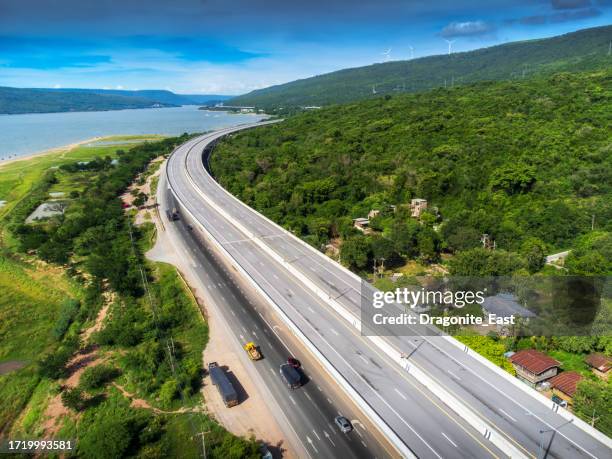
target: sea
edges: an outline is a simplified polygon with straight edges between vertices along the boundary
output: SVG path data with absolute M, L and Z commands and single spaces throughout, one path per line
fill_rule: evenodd
M 106 111 L 6 115 L 0 115 L 0 161 L 27 155 L 78 142 L 94 137 L 117 135 L 135 135 L 150 134 L 179 135 L 186 132 L 191 133 L 202 132 L 245 123 L 254 122 L 263 119 L 266 115 L 252 114 L 238 114 L 216 111 L 199 110 L 197 106 L 183 106 L 181 107 L 137 109 Z

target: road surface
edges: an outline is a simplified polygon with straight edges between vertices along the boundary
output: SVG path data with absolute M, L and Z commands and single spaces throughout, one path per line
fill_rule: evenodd
M 233 130 L 229 129 L 192 139 L 177 149 L 167 164 L 167 175 L 172 192 L 181 207 L 192 214 L 261 288 L 299 328 L 334 367 L 402 441 L 407 448 L 419 457 L 502 457 L 511 451 L 501 451 L 487 439 L 486 433 L 474 429 L 411 375 L 405 371 L 347 321 L 339 316 L 331 306 L 296 277 L 295 269 L 358 319 L 361 299 L 360 280 L 331 260 L 321 256 L 224 191 L 204 168 L 202 157 L 204 148 Z M 532 396 L 440 336 L 386 337 L 385 341 L 399 351 L 410 355 L 409 363 L 438 383 L 486 422 L 524 457 L 603 458 L 612 456 L 609 442 L 600 441 L 536 400 Z M 293 273 L 278 261 L 279 257 L 292 267 Z M 271 257 L 269 248 L 277 255 Z

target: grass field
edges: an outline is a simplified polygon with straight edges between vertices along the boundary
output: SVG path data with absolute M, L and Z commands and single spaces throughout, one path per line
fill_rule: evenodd
M 127 150 L 136 145 L 135 140 L 159 140 L 161 136 L 118 136 L 105 138 L 98 142 L 113 142 L 113 144 L 99 146 L 94 143 L 81 145 L 71 149 L 54 151 L 47 154 L 43 154 L 27 159 L 0 163 L 0 201 L 7 201 L 5 205 L 0 208 L 0 218 L 11 210 L 31 189 L 34 183 L 50 168 L 76 161 L 88 161 L 98 156 L 115 156 L 115 152 L 119 149 Z M 56 186 L 52 191 L 65 191 Z M 129 143 L 120 143 L 124 141 Z

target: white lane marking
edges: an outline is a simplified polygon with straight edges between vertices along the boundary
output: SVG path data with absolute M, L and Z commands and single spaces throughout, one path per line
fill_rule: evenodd
M 456 448 L 459 446 L 452 440 L 443 432 L 441 432 L 442 437 L 443 436 Z
M 294 405 L 297 405 L 296 401 L 294 400 L 293 396 L 290 395 L 289 398 Z
M 273 368 L 271 367 L 269 367 L 269 369 L 272 373 L 273 374 L 275 375 L 275 372 Z
M 361 444 L 365 447 L 363 448 L 367 448 L 367 445 L 366 444 L 362 439 Z
M 313 429 L 312 431 L 315 436 L 316 436 L 319 441 L 322 439 L 320 437 L 314 429 Z
M 273 274 L 273 277 L 277 280 L 279 280 L 279 277 L 275 274 Z
M 339 336 L 339 333 L 334 329 L 332 328 L 329 330 L 337 336 Z
M 244 332 L 247 333 L 247 331 L 245 327 L 243 326 L 241 327 Z
M 240 336 L 241 340 L 245 341 L 244 340 L 244 337 L 241 333 L 239 336 Z
M 332 404 L 332 401 L 328 398 L 326 398 L 329 404 Z
M 254 332 L 256 331 L 252 331 L 253 336 L 256 338 L 258 338 L 256 333 Z
M 407 400 L 407 397 L 401 392 L 396 388 L 394 388 L 394 390 L 402 399 Z
M 362 439 L 363 437 L 363 436 L 359 430 L 355 429 L 355 431 Z
M 333 441 L 330 437 L 329 433 L 327 431 L 323 430 L 324 436 L 331 442 L 334 447 L 335 447 L 335 443 Z
M 454 378 L 458 380 L 460 380 L 462 379 L 455 374 L 449 370 L 446 371 Z
M 312 439 L 308 436 L 306 436 L 308 442 L 317 454 L 318 454 L 318 451 L 314 445 Z
M 236 317 L 236 315 L 234 311 L 232 310 L 230 310 L 231 314 L 235 317 Z
M 363 355 L 359 354 L 357 355 L 367 364 L 369 364 L 369 362 Z
M 514 422 L 517 422 L 517 420 L 510 415 L 505 411 L 503 409 L 499 408 L 499 411 L 508 418 Z
M 321 392 L 322 392 L 322 388 L 321 387 L 317 385 L 317 389 Z
M 308 310 L 312 313 L 314 314 L 315 312 L 312 307 L 308 306 Z

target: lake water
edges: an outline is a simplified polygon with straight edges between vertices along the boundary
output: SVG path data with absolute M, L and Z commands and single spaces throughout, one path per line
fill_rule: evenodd
M 191 133 L 206 131 L 259 120 L 265 116 L 252 114 L 230 114 L 223 112 L 198 110 L 198 106 L 185 106 L 173 108 L 136 109 L 113 111 L 10 115 L 0 115 L 0 160 L 38 152 L 99 136 L 149 134 L 179 135 L 185 132 Z

